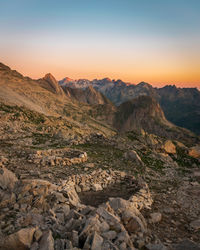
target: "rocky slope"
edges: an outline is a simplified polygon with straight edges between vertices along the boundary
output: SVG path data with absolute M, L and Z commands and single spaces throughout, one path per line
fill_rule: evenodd
M 200 134 L 200 91 L 199 91 L 195 88 L 177 88 L 174 86 L 166 86 L 163 88 L 157 89 L 157 92 L 159 96 L 159 101 L 162 108 L 168 120 L 177 125 L 177 126 L 184 127 L 198 134 Z
M 85 88 L 89 86 L 93 86 L 96 89 L 102 93 L 115 104 L 118 106 L 122 103 L 135 98 L 139 96 L 147 95 L 152 97 L 156 99 L 160 104 L 168 120 L 177 125 L 188 129 L 200 135 L 200 114 L 199 116 L 200 108 L 200 91 L 195 88 L 178 88 L 174 86 L 166 86 L 162 88 L 153 88 L 150 84 L 143 82 L 135 85 L 118 80 L 117 81 L 107 78 L 100 80 L 96 80 L 91 81 L 84 79 L 74 80 L 67 78 L 58 82 L 63 86 L 69 86 L 73 88 Z
M 121 132 L 136 131 L 139 133 L 143 130 L 150 133 L 167 138 L 176 140 L 176 139 L 181 141 L 187 144 L 193 144 L 199 142 L 199 138 L 194 134 L 188 130 L 178 127 L 171 123 L 166 119 L 164 114 L 159 104 L 156 100 L 149 96 L 140 96 L 134 99 L 123 103 L 118 107 L 113 120 L 113 126 L 117 128 L 117 130 Z
M 112 105 L 110 101 L 102 94 L 96 90 L 91 86 L 86 87 L 85 89 L 77 88 L 73 88 L 65 86 L 62 87 L 66 95 L 73 99 L 74 99 L 80 102 L 89 104 L 93 105 L 98 104 L 108 104 Z
M 177 140 L 171 140 L 167 137 L 156 135 L 155 119 L 169 128 L 169 123 L 165 118 L 158 104 L 154 99 L 145 96 L 121 105 L 118 109 L 112 105 L 102 104 L 91 105 L 80 103 L 65 94 L 50 75 L 37 81 L 27 78 L 1 64 L 0 71 L 0 87 L 4 94 L 0 93 L 0 249 L 19 250 L 35 249 L 39 250 L 90 249 L 94 250 L 121 249 L 134 250 L 145 249 L 149 250 L 158 249 L 176 250 L 183 249 L 199 249 L 200 239 L 199 207 L 200 173 L 200 151 L 198 145 L 192 144 L 192 140 L 186 145 Z M 119 128 L 125 129 L 123 133 L 119 133 L 112 125 L 117 113 L 122 121 Z M 142 131 L 133 131 L 135 121 Z M 153 125 L 147 124 L 143 127 L 143 123 L 149 119 Z M 173 133 L 178 133 L 177 127 Z
M 158 132 L 160 126 L 161 127 L 167 127 L 171 128 L 175 126 L 174 125 L 169 123 L 166 119 L 162 110 L 156 100 L 148 96 L 139 96 L 139 97 L 123 103 L 119 106 L 116 115 L 115 123 L 117 128 L 121 131 L 124 131 L 139 130 L 143 129 L 148 132 L 157 134 L 158 133 L 162 134 L 164 132 Z

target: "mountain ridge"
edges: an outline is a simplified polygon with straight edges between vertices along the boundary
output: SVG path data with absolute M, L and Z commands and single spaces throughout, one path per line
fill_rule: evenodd
M 167 119 L 178 126 L 186 128 L 196 133 L 196 134 L 200 134 L 200 91 L 196 88 L 181 88 L 174 85 L 167 85 L 160 88 L 154 87 L 148 83 L 144 82 L 141 82 L 136 85 L 124 82 L 120 80 L 111 80 L 108 78 L 98 80 L 96 79 L 91 81 L 84 79 L 74 80 L 67 83 L 66 84 L 73 88 L 85 88 L 90 85 L 103 94 L 109 99 L 117 106 L 125 102 L 141 96 L 147 95 L 152 97 L 157 100 L 160 104 L 164 112 Z M 63 86 L 63 82 L 62 80 L 58 82 Z

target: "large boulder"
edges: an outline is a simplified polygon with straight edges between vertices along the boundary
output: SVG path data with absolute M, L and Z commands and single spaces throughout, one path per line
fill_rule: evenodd
M 22 229 L 15 233 L 8 236 L 3 243 L 2 249 L 0 246 L 0 249 L 9 250 L 26 250 L 30 249 L 33 239 L 33 235 L 34 235 L 36 228 L 32 227 L 28 228 L 26 228 Z

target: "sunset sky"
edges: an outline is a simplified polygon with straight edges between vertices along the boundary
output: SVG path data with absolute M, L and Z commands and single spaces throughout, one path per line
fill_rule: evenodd
M 74 79 L 81 78 L 91 79 L 108 77 L 114 79 L 121 79 L 128 82 L 137 83 L 143 81 L 150 83 L 155 86 L 162 86 L 168 84 L 175 84 L 182 87 L 200 87 L 200 0 L 0 0 L 0 61 L 24 74 L 34 78 L 39 78 L 49 71 L 59 80 L 67 76 Z

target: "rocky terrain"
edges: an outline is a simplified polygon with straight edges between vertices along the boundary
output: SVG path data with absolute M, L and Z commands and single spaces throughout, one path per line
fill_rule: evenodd
M 176 125 L 189 129 L 195 133 L 200 134 L 200 91 L 196 88 L 178 88 L 173 85 L 166 86 L 162 88 L 153 88 L 150 84 L 143 82 L 136 85 L 124 82 L 120 80 L 112 80 L 107 78 L 100 80 L 94 79 L 96 80 L 91 81 L 84 79 L 77 80 L 73 80 L 69 78 L 65 78 L 59 82 L 62 87 L 69 87 L 73 89 L 84 89 L 89 86 L 93 86 L 97 90 L 102 93 L 117 106 L 123 103 L 131 100 L 136 98 L 140 96 L 149 96 L 157 100 L 161 106 L 167 119 Z
M 16 250 L 21 249 L 41 250 L 48 249 L 83 249 L 102 250 L 114 249 L 181 250 L 200 249 L 200 142 L 199 137 L 186 130 L 179 128 L 167 121 L 158 103 L 150 97 L 141 97 L 117 108 L 105 98 L 103 103 L 77 102 L 78 98 L 67 94 L 58 84 L 54 77 L 48 73 L 43 79 L 35 80 L 25 77 L 4 65 L 0 65 L 0 240 L 0 249 Z M 81 92 L 82 97 L 85 98 L 85 93 Z

